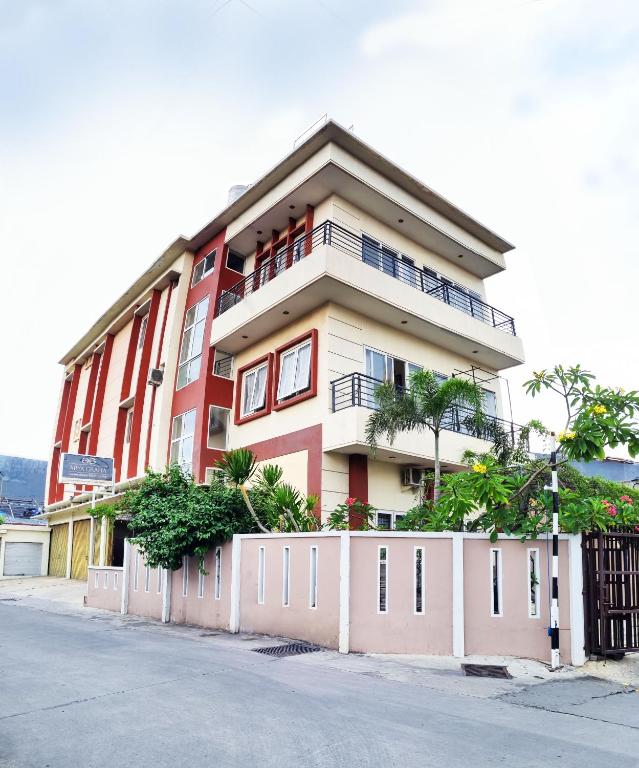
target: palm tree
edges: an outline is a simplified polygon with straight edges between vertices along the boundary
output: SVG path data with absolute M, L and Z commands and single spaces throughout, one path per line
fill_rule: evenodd
M 434 500 L 439 499 L 441 480 L 441 466 L 439 452 L 439 439 L 445 420 L 456 406 L 466 406 L 471 412 L 465 421 L 471 430 L 479 432 L 484 422 L 482 390 L 478 385 L 468 380 L 454 377 L 440 381 L 432 371 L 422 370 L 411 374 L 409 388 L 400 390 L 391 382 L 384 382 L 375 388 L 375 398 L 378 409 L 370 415 L 366 427 L 366 439 L 372 450 L 376 451 L 378 438 L 385 434 L 392 446 L 397 433 L 428 430 L 434 434 Z
M 251 478 L 254 474 L 257 468 L 255 455 L 249 449 L 243 448 L 239 448 L 225 453 L 223 457 L 216 462 L 216 466 L 222 471 L 223 475 L 239 489 L 242 494 L 247 507 L 254 521 L 260 530 L 264 533 L 271 533 L 262 523 L 259 519 L 252 505 L 245 485 Z

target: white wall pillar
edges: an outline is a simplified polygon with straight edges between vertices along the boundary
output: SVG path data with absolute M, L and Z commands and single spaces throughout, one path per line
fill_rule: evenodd
M 568 543 L 569 557 L 569 592 L 571 643 L 571 665 L 576 666 L 581 666 L 585 664 L 586 659 L 584 646 L 585 642 L 583 591 L 582 534 L 569 535 Z
M 89 544 L 89 551 L 88 566 L 90 567 L 94 565 L 94 537 L 95 523 L 95 519 L 92 515 L 90 519 Z
M 351 538 L 350 533 L 347 531 L 340 534 L 340 570 L 339 593 L 339 644 L 338 648 L 340 653 L 348 654 L 350 649 L 350 550 Z
M 72 559 L 73 537 L 73 525 L 74 525 L 72 512 L 69 519 L 68 528 L 67 553 L 66 574 L 66 578 L 71 579 Z
M 452 579 L 453 629 L 453 656 L 458 657 L 465 656 L 464 641 L 465 626 L 464 607 L 464 539 L 462 533 L 452 533 L 452 564 L 453 568 Z
M 108 521 L 106 516 L 102 516 L 101 521 L 101 532 L 99 554 L 99 566 L 102 567 L 105 565 L 106 553 L 106 543 L 108 531 Z
M 234 534 L 232 544 L 232 552 L 231 559 L 232 563 L 231 570 L 231 584 L 230 607 L 229 631 L 233 633 L 239 632 L 240 626 L 240 603 L 241 585 L 240 578 L 241 552 L 242 540 L 240 534 Z
M 162 604 L 162 612 L 161 621 L 164 623 L 169 623 L 171 616 L 171 603 L 172 581 L 172 577 L 173 571 L 168 569 L 162 569 L 163 577 Z
M 123 564 L 122 581 L 121 610 L 122 614 L 128 614 L 128 602 L 130 578 L 130 555 L 131 549 L 128 537 L 124 542 Z

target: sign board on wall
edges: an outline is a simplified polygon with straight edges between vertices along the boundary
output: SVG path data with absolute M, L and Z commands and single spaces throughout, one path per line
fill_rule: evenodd
M 68 453 L 63 453 L 61 459 L 59 482 L 92 485 L 112 485 L 114 481 L 114 462 L 113 458 L 102 457 Z

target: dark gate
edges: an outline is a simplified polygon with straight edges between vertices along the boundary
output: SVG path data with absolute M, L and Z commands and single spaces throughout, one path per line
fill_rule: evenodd
M 639 651 L 639 533 L 621 532 L 593 533 L 582 534 L 584 582 L 585 635 L 586 655 L 610 656 L 629 651 Z

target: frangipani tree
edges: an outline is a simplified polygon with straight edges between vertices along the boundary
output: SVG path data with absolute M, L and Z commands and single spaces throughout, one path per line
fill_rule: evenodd
M 376 410 L 369 417 L 366 427 L 366 439 L 372 450 L 376 450 L 380 437 L 385 435 L 392 446 L 398 433 L 414 431 L 418 433 L 431 432 L 434 438 L 434 501 L 439 498 L 441 483 L 440 438 L 446 420 L 455 406 L 465 406 L 470 412 L 469 419 L 477 430 L 481 429 L 484 419 L 482 410 L 483 396 L 481 388 L 471 381 L 460 378 L 438 379 L 433 371 L 421 370 L 411 374 L 408 389 L 399 389 L 391 382 L 381 383 L 375 390 Z

